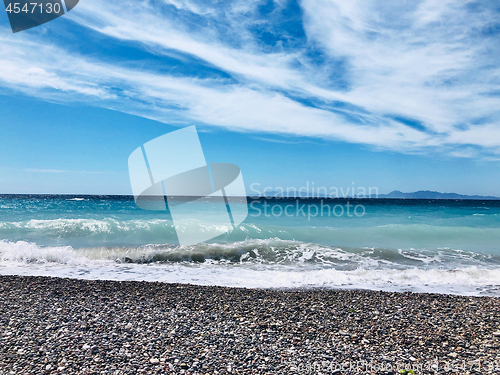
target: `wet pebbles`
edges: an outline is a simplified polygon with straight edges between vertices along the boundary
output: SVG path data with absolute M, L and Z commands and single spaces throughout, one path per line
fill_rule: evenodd
M 140 282 L 89 281 L 40 277 L 0 276 L 0 374 L 154 374 L 158 373 L 213 374 L 371 374 L 396 374 L 405 373 L 424 374 L 447 373 L 500 373 L 500 299 L 427 294 L 324 290 L 300 291 L 258 290 Z

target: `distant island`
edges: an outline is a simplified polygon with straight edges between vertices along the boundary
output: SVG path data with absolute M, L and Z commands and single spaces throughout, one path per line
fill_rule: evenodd
M 288 191 L 284 189 L 279 190 L 273 189 L 268 189 L 263 192 L 256 191 L 258 194 L 253 195 L 251 194 L 247 197 L 256 198 L 287 198 L 291 199 L 296 198 L 341 198 L 361 199 L 366 198 L 377 199 L 437 199 L 460 200 L 500 200 L 500 197 L 491 196 L 469 195 L 465 195 L 454 193 L 443 193 L 429 190 L 406 193 L 396 190 L 393 191 L 387 194 L 367 194 L 365 189 L 353 193 L 350 187 L 345 190 L 341 189 L 337 189 L 329 195 L 325 194 L 320 194 L 318 189 L 315 191 L 308 191 L 304 188 L 298 189 L 293 188 Z
M 480 200 L 499 200 L 499 197 L 490 196 L 468 195 L 463 195 L 455 193 L 442 193 L 435 191 L 431 191 L 427 190 L 408 193 L 404 193 L 398 190 L 395 190 L 387 194 L 379 194 L 378 198 L 404 199 L 457 199 Z

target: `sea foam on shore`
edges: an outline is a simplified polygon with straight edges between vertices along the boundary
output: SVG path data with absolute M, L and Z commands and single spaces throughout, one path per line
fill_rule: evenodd
M 425 292 L 466 295 L 500 296 L 500 269 L 497 258 L 464 251 L 443 250 L 437 253 L 383 249 L 345 249 L 296 241 L 270 240 L 249 240 L 233 243 L 200 244 L 189 247 L 181 247 L 173 245 L 149 245 L 131 248 L 110 247 L 74 249 L 70 246 L 52 246 L 42 247 L 24 241 L 12 242 L 0 241 L 0 274 L 9 275 L 70 277 L 82 279 L 154 281 L 254 288 L 330 288 Z

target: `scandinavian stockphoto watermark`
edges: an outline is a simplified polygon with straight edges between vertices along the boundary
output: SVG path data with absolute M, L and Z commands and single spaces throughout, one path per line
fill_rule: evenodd
M 13 34 L 14 33 L 29 29 L 51 21 L 63 15 L 73 9 L 78 4 L 79 0 L 4 0 L 4 3 Z
M 468 361 L 462 360 L 441 360 L 437 358 L 420 360 L 414 359 L 413 360 L 400 358 L 387 358 L 382 361 L 369 361 L 363 360 L 355 361 L 351 361 L 343 359 L 315 360 L 309 360 L 304 362 L 293 360 L 289 363 L 292 373 L 301 374 L 369 374 L 377 373 L 408 374 L 420 375 L 421 374 L 439 374 L 443 373 L 452 374 L 483 373 L 498 373 L 500 370 L 500 365 L 499 361 L 491 361 L 474 358 Z
M 331 199 L 338 198 L 355 198 L 359 199 L 370 198 L 379 198 L 379 192 L 377 187 L 372 187 L 356 186 L 354 182 L 352 182 L 351 186 L 328 186 L 318 186 L 313 182 L 307 181 L 305 184 L 299 187 L 291 186 L 286 187 L 278 186 L 277 187 L 267 186 L 263 187 L 261 183 L 252 183 L 250 186 L 251 195 L 258 198 L 264 198 L 268 199 L 275 198 L 292 198 L 296 199 L 301 198 L 311 198 L 316 199 L 327 198 Z
M 209 240 L 230 231 L 244 221 L 248 214 L 248 209 L 244 184 L 240 168 L 234 164 L 224 163 L 207 163 L 203 151 L 195 125 L 160 136 L 135 149 L 128 159 L 129 173 L 132 189 L 136 205 L 145 210 L 169 211 L 172 218 L 180 245 L 191 245 Z
M 355 186 L 353 182 L 351 186 L 345 187 L 327 186 L 315 186 L 315 182 L 306 182 L 306 184 L 298 188 L 293 186 L 285 187 L 264 187 L 259 183 L 253 183 L 250 187 L 251 195 L 253 200 L 250 204 L 250 217 L 290 217 L 305 218 L 309 221 L 314 218 L 323 217 L 363 217 L 366 213 L 365 206 L 357 201 L 358 199 L 374 198 L 378 198 L 378 188 L 372 187 Z

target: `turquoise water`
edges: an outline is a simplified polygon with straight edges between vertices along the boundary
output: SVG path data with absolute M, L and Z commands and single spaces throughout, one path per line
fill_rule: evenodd
M 137 208 L 132 197 L 84 196 L 0 196 L 0 274 L 28 274 L 111 279 L 155 280 L 253 287 L 343 287 L 399 290 L 434 291 L 450 293 L 496 295 L 500 280 L 500 201 L 387 200 L 319 199 L 248 199 L 249 216 L 239 227 L 227 228 L 230 232 L 198 245 L 179 246 L 174 225 L 168 212 L 142 210 Z M 194 220 L 192 224 L 199 230 L 209 230 L 218 223 L 201 223 Z M 210 201 L 200 204 L 196 209 L 210 211 Z

